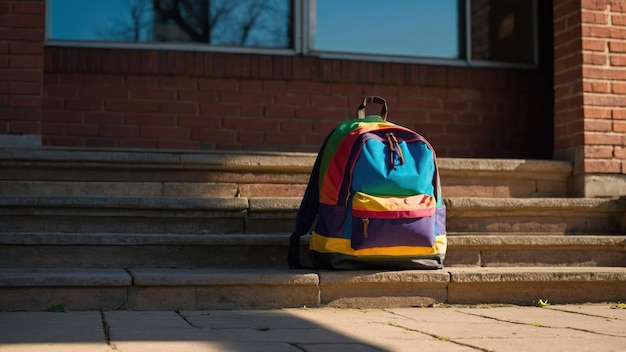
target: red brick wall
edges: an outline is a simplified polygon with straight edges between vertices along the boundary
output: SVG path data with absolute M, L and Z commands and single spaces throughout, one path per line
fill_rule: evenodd
M 626 2 L 605 0 L 554 0 L 555 61 L 555 156 L 574 160 L 575 173 L 626 173 L 626 58 Z
M 0 134 L 40 134 L 40 128 L 43 70 L 43 60 L 44 21 L 45 8 L 44 1 L 12 1 L 0 0 Z
M 414 129 L 434 143 L 439 156 L 456 157 L 494 157 L 551 158 L 552 111 L 551 78 L 541 71 L 467 68 L 333 60 L 308 57 L 161 51 L 48 47 L 45 52 L 45 69 L 42 131 L 44 145 L 79 146 L 240 150 L 317 151 L 323 139 L 338 122 L 355 117 L 355 109 L 365 95 L 381 95 L 388 100 L 390 111 L 389 120 Z

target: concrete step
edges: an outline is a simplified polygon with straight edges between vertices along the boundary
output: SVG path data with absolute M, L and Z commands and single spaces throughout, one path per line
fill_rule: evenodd
M 296 212 L 300 202 L 300 198 L 255 198 L 229 197 L 225 198 L 191 197 L 42 197 L 4 196 L 0 199 L 0 232 L 50 232 L 97 233 L 101 232 L 122 233 L 178 233 L 195 234 L 218 233 L 242 233 L 287 232 L 292 231 Z
M 213 196 L 269 197 L 276 196 L 302 197 L 316 154 L 306 153 L 236 152 L 168 152 L 48 149 L 44 150 L 0 150 L 0 195 L 45 196 L 188 196 L 192 197 Z M 567 186 L 572 169 L 570 163 L 544 160 L 490 159 L 467 159 L 439 158 L 438 162 L 445 196 L 453 197 L 567 197 Z
M 0 196 L 0 232 L 4 232 L 145 233 L 176 233 L 195 234 L 218 233 L 264 233 L 291 232 L 294 227 L 295 218 L 301 197 L 272 197 L 256 198 L 234 197 L 215 198 L 209 197 L 48 197 Z M 618 234 L 626 232 L 626 198 L 447 198 L 447 227 L 450 232 L 512 233 L 523 232 L 582 234 Z
M 622 233 L 626 232 L 626 198 L 449 198 L 445 201 L 447 208 L 447 226 L 450 232 L 484 232 L 488 233 L 509 232 L 553 232 L 571 234 L 593 234 Z
M 122 309 L 139 310 L 220 309 L 263 309 L 297 307 L 385 308 L 411 306 L 427 306 L 441 303 L 458 304 L 508 304 L 531 305 L 541 299 L 554 304 L 598 302 L 623 302 L 626 298 L 626 268 L 580 267 L 538 267 L 530 268 L 501 267 L 497 268 L 447 268 L 435 271 L 325 271 L 258 269 L 176 269 L 155 268 L 127 269 L 0 269 L 0 310 L 42 310 L 61 306 L 70 310 Z
M 172 234 L 92 233 L 83 234 L 61 233 L 0 233 L 0 268 L 198 268 L 202 267 L 221 268 L 288 268 L 286 257 L 289 233 L 265 234 L 240 234 L 218 235 Z M 504 234 L 468 234 L 450 233 L 448 237 L 448 249 L 445 261 L 446 267 L 513 266 L 522 267 L 549 266 L 626 267 L 626 236 L 560 235 L 549 233 L 534 234 L 530 233 Z M 304 264 L 308 264 L 308 236 L 303 236 L 301 243 L 301 257 Z

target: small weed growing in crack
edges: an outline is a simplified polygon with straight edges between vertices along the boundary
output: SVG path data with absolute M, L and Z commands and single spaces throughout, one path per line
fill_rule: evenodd
M 537 327 L 545 327 L 544 325 L 540 323 L 535 321 L 532 321 L 527 324 Z
M 626 309 L 626 303 L 617 302 L 619 303 L 615 304 L 617 305 L 611 306 L 611 309 Z
M 546 300 L 542 299 L 539 299 L 535 301 L 534 304 L 536 307 L 541 307 L 541 308 L 550 306 L 550 304 L 546 298 Z
M 46 311 L 51 312 L 66 312 L 65 305 L 61 304 L 56 304 L 46 309 Z

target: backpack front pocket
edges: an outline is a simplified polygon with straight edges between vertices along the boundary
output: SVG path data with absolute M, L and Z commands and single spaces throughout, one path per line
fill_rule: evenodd
M 377 247 L 410 246 L 419 246 L 432 247 L 435 241 L 435 221 L 436 201 L 434 197 L 423 194 L 403 197 L 387 196 L 374 196 L 357 191 L 352 200 L 352 234 L 351 245 L 354 250 Z

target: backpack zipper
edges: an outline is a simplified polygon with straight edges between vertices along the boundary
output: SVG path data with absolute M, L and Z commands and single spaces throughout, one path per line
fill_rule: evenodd
M 362 218 L 363 226 L 363 236 L 364 238 L 368 238 L 368 232 L 369 218 Z
M 400 162 L 400 165 L 404 165 L 405 161 L 399 142 L 395 135 L 391 132 L 386 133 L 386 137 L 389 144 L 390 154 L 390 163 L 394 170 L 396 167 L 396 155 Z

